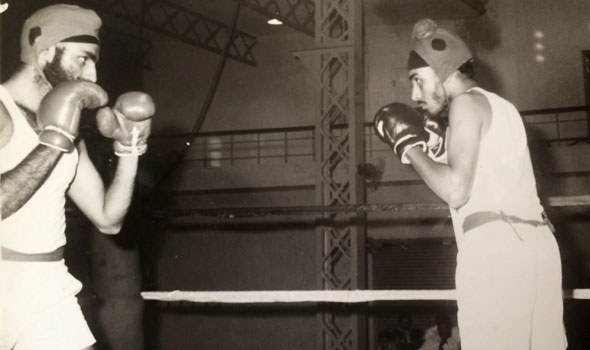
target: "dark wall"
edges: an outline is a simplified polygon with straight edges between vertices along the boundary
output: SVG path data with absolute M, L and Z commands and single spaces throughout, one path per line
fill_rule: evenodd
M 188 216 L 180 218 L 164 217 L 160 222 L 160 229 L 144 237 L 143 255 L 144 281 L 148 290 L 163 290 L 205 291 L 304 290 L 317 289 L 319 263 L 315 254 L 318 242 L 312 219 L 299 217 L 285 218 L 250 218 L 220 219 L 213 217 Z M 248 349 L 259 348 L 303 349 L 313 348 L 316 338 L 316 317 L 315 310 L 271 305 L 235 307 L 216 304 L 164 303 L 147 302 L 147 344 L 154 349 L 190 349 L 197 345 L 201 349 Z M 269 191 L 235 191 L 238 193 L 207 193 L 179 196 L 170 200 L 167 208 L 216 207 L 228 206 L 228 199 L 236 206 L 262 206 L 266 204 L 279 202 L 285 205 L 298 205 L 313 199 L 313 190 L 291 190 Z

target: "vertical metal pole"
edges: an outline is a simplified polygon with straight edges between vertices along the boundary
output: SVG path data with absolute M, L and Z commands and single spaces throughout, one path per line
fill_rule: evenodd
M 559 117 L 559 113 L 555 113 L 555 117 L 556 133 L 558 144 L 562 145 L 561 144 L 561 135 L 560 130 Z
M 284 157 L 285 155 L 284 162 L 287 163 L 288 163 L 288 133 L 286 130 L 284 133 Z
M 584 81 L 585 93 L 585 97 L 586 107 L 590 106 L 590 50 L 582 50 L 583 66 Z M 590 139 L 590 110 L 586 109 L 586 113 L 587 133 L 586 137 Z
M 354 62 L 352 66 L 354 75 L 352 94 L 353 106 L 354 110 L 349 121 L 349 127 L 352 138 L 351 143 L 354 149 L 352 160 L 349 164 L 349 175 L 355 192 L 352 199 L 352 204 L 366 204 L 365 181 L 357 175 L 357 164 L 365 164 L 365 134 L 364 130 L 365 112 L 365 83 L 364 44 L 363 0 L 353 0 L 352 4 L 353 14 L 352 18 L 353 46 Z M 355 227 L 355 255 L 353 273 L 355 273 L 353 289 L 367 289 L 366 228 L 366 214 L 356 214 L 352 223 Z M 367 338 L 368 325 L 366 316 L 358 314 L 353 316 L 353 326 L 356 331 L 356 336 L 353 343 L 355 349 L 367 349 L 368 345 Z
M 362 0 L 316 0 L 316 42 L 319 52 L 320 105 L 316 129 L 316 189 L 318 205 L 344 205 L 365 203 L 364 183 L 356 174 L 356 165 L 364 162 L 364 74 L 363 49 Z M 352 214 L 334 214 L 325 218 L 328 222 L 318 226 L 319 246 L 321 269 L 319 280 L 320 288 L 330 290 L 343 289 L 347 290 L 362 289 L 366 288 L 365 243 L 366 230 L 362 218 Z M 319 315 L 320 331 L 318 348 L 323 349 L 353 350 L 366 348 L 366 319 L 346 308 L 337 313 L 327 312 Z M 346 124 L 347 128 L 334 128 L 338 124 Z
M 260 133 L 258 133 L 257 136 L 257 164 L 261 164 L 261 148 Z
M 233 166 L 234 164 L 234 144 L 233 135 L 230 135 L 229 144 L 230 142 L 230 165 Z
M 2 28 L 3 30 L 3 25 L 2 16 L 5 14 L 0 14 L 0 81 L 4 81 L 6 79 L 3 75 L 3 69 L 2 69 L 4 65 L 3 62 L 3 55 L 6 49 L 5 46 L 6 45 L 3 37 L 3 33 Z
M 315 163 L 316 157 L 316 132 L 315 127 L 312 132 L 312 159 Z
M 209 139 L 210 138 L 206 137 L 204 139 L 204 162 L 203 166 L 206 167 L 208 166 L 209 159 L 208 150 L 208 145 Z

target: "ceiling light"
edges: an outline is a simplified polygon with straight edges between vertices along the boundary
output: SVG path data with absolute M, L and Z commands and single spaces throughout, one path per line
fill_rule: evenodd
M 282 25 L 283 23 L 283 22 L 276 18 L 272 18 L 267 21 L 268 24 L 273 25 Z

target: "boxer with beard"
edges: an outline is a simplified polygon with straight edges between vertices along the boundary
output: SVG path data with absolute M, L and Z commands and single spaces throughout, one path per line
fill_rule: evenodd
M 0 349 L 88 349 L 95 343 L 76 298 L 83 285 L 68 272 L 63 259 L 65 237 L 65 211 L 66 195 L 70 197 L 84 215 L 104 234 L 115 234 L 119 232 L 131 202 L 137 170 L 139 156 L 146 152 L 155 105 L 149 95 L 138 91 L 122 94 L 109 108 L 107 94 L 97 83 L 96 63 L 100 52 L 99 29 L 102 22 L 95 12 L 72 5 L 58 4 L 39 9 L 25 21 L 21 35 L 21 63 L 18 70 L 0 86 Z M 113 181 L 106 187 L 89 157 L 85 142 L 78 137 L 81 110 L 99 108 L 97 122 L 100 133 L 113 140 L 113 147 L 118 160 Z

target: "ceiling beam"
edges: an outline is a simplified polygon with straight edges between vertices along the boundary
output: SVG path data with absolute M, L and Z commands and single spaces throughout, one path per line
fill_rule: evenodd
M 221 55 L 225 44 L 229 39 L 231 28 L 225 24 L 205 16 L 189 9 L 166 0 L 143 0 L 143 6 L 141 5 L 142 1 L 132 0 L 85 0 L 98 11 L 126 21 L 135 25 L 141 25 L 153 31 L 189 44 Z M 254 66 L 256 65 L 252 50 L 256 43 L 256 37 L 235 29 L 228 55 L 232 59 Z

